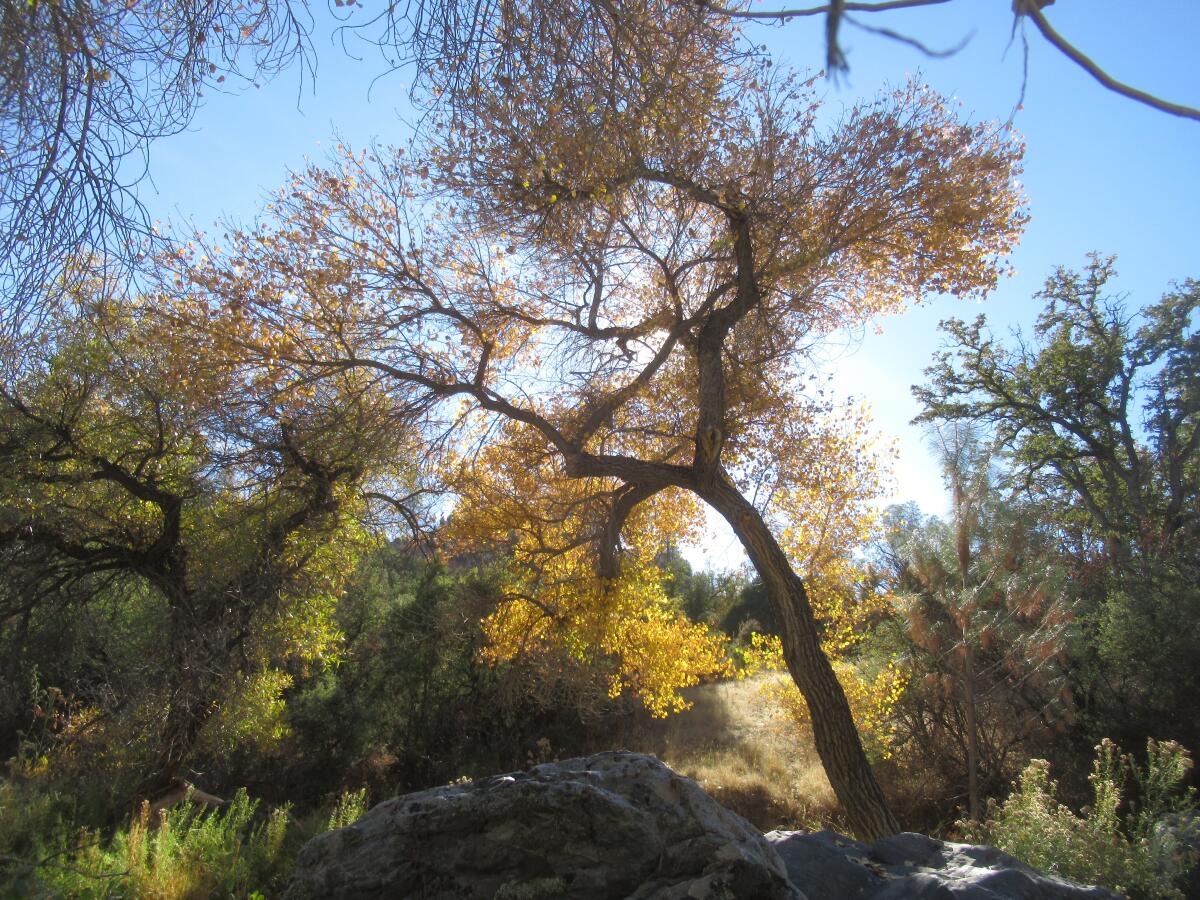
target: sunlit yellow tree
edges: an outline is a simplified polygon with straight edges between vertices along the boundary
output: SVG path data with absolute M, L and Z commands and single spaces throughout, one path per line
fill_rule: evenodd
M 551 522 L 567 503 L 575 520 L 563 542 L 591 555 L 600 581 L 620 581 L 623 558 L 635 569 L 646 553 L 637 536 L 643 506 L 686 494 L 714 509 L 733 528 L 770 593 L 782 631 L 786 665 L 811 707 L 816 746 L 853 829 L 866 838 L 897 830 L 861 748 L 845 697 L 824 654 L 809 595 L 754 497 L 757 484 L 801 491 L 820 460 L 794 460 L 786 451 L 791 424 L 805 412 L 802 374 L 808 347 L 827 331 L 895 310 L 931 291 L 978 297 L 993 285 L 1024 221 L 1013 177 L 1021 148 L 996 127 L 960 125 L 937 96 L 915 85 L 847 112 L 838 122 L 820 128 L 810 87 L 732 48 L 737 35 L 687 7 L 641 0 L 608 17 L 586 4 L 499 4 L 480 37 L 503 49 L 466 84 L 452 60 L 429 76 L 442 92 L 462 92 L 466 102 L 430 112 L 426 142 L 411 152 L 343 150 L 331 167 L 309 169 L 284 188 L 258 226 L 230 233 L 225 253 L 180 258 L 178 268 L 195 293 L 177 315 L 193 321 L 199 308 L 225 343 L 300 385 L 356 369 L 403 402 L 424 404 L 428 438 L 466 456 L 486 446 L 511 458 L 503 465 L 538 473 L 539 489 L 512 506 L 531 522 Z M 503 478 L 499 461 L 484 464 L 479 474 Z M 597 589 L 589 595 L 598 603 L 621 593 Z

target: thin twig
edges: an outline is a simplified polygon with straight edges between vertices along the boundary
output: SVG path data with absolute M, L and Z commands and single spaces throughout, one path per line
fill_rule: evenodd
M 794 17 L 819 15 L 837 12 L 882 12 L 892 10 L 935 5 L 951 2 L 949 0 L 884 0 L 884 2 L 858 2 L 832 3 L 810 8 L 769 11 L 755 11 L 734 9 L 703 1 L 702 6 L 712 12 L 737 18 L 754 19 L 785 19 Z
M 974 35 L 974 31 L 968 34 L 952 47 L 942 50 L 933 49 L 916 38 L 887 28 L 871 26 L 865 24 L 849 16 L 844 16 L 843 19 L 858 29 L 909 45 L 927 56 L 934 58 L 947 58 L 956 54 L 966 47 Z

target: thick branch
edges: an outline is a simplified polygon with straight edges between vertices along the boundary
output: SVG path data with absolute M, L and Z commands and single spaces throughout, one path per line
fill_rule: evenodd
M 726 409 L 724 343 L 732 329 L 747 313 L 758 305 L 761 299 L 756 275 L 753 247 L 749 223 L 743 215 L 726 213 L 733 238 L 736 264 L 736 294 L 731 302 L 710 314 L 697 339 L 697 400 L 698 412 L 694 469 L 700 485 L 710 484 L 717 476 L 725 434 L 725 415 Z
M 601 579 L 611 580 L 617 578 L 620 570 L 619 551 L 620 533 L 629 516 L 638 505 L 664 489 L 665 485 L 659 486 L 651 486 L 632 484 L 625 487 L 620 493 L 614 503 L 600 541 L 599 553 L 598 574 Z

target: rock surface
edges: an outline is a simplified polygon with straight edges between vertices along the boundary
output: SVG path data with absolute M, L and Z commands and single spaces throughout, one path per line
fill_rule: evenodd
M 903 834 L 867 845 L 831 832 L 772 832 L 765 836 L 653 757 L 622 751 L 541 765 L 531 770 L 411 794 L 377 805 L 352 826 L 317 836 L 302 849 L 286 896 L 292 900 L 324 898 L 496 898 L 500 900 L 610 900 L 903 900 L 1106 900 L 1117 896 L 1101 888 L 1084 887 L 1040 873 L 995 848 L 945 843 L 918 834 Z
M 784 865 L 765 838 L 748 822 L 717 804 L 691 780 L 678 775 L 651 756 L 614 752 L 538 766 L 530 771 L 413 793 L 378 805 L 350 827 L 320 835 L 304 846 L 286 896 L 292 900 L 323 898 L 529 898 L 697 900 L 807 900 L 788 880 Z
M 1108 900 L 1119 896 L 1100 887 L 1085 887 L 1039 872 L 996 848 L 943 842 L 919 834 L 905 833 L 867 845 L 830 831 L 812 833 L 775 831 L 765 835 L 785 861 L 791 881 L 811 898 L 822 897 L 839 900 L 1027 900 Z

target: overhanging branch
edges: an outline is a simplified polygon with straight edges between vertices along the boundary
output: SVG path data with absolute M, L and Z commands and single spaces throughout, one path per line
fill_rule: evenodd
M 1154 109 L 1173 115 L 1200 121 L 1200 110 L 1168 101 L 1116 80 L 1091 59 L 1071 44 L 1054 29 L 1041 11 L 1038 4 L 1029 0 L 1019 0 L 1018 15 L 1027 15 L 1049 43 L 1086 71 L 1103 86 L 1120 95 L 1144 104 Z
M 847 66 L 837 41 L 838 27 L 843 19 L 861 28 L 910 45 L 932 57 L 951 55 L 960 47 L 945 51 L 934 50 L 915 39 L 888 29 L 874 28 L 853 21 L 845 14 L 854 12 L 877 13 L 945 4 L 951 0 L 883 0 L 879 2 L 832 2 L 812 7 L 769 10 L 739 9 L 704 0 L 700 0 L 702 7 L 713 13 L 739 19 L 783 22 L 796 17 L 827 16 L 827 65 L 831 71 L 844 70 Z M 1200 121 L 1200 109 L 1169 101 L 1116 79 L 1054 29 L 1040 9 L 1054 0 L 1013 0 L 1013 8 L 1017 17 L 1028 16 L 1048 43 L 1084 70 L 1108 90 L 1167 114 Z

